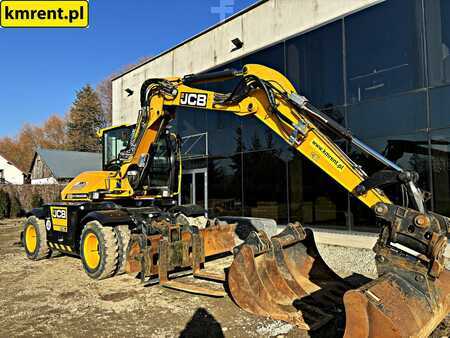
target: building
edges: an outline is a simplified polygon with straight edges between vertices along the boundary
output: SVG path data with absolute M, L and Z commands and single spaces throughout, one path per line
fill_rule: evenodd
M 242 67 L 249 63 L 259 63 L 279 70 L 293 82 L 299 92 L 308 97 L 317 106 L 353 131 L 356 136 L 403 167 L 420 173 L 420 185 L 434 194 L 428 205 L 432 210 L 450 216 L 449 146 L 450 142 L 450 0 L 444 0 L 266 0 L 258 3 L 125 73 L 113 79 L 113 124 L 135 122 L 139 108 L 139 89 L 144 79 Z M 376 230 L 375 223 L 368 209 L 305 159 L 291 151 L 276 135 L 252 118 L 243 119 L 215 112 L 183 110 L 174 124 L 184 141 L 184 172 L 181 202 L 196 202 L 219 214 L 273 217 L 282 223 L 299 220 L 306 224 L 352 230 Z M 381 168 L 373 160 L 366 157 L 341 140 L 336 140 L 369 174 Z M 213 90 L 226 92 L 232 88 L 233 82 L 210 85 Z M 244 44 L 239 49 L 231 42 L 237 38 Z M 125 89 L 131 89 L 135 94 L 130 96 Z
M 0 185 L 3 184 L 23 184 L 24 182 L 24 173 L 19 169 L 12 163 L 0 155 Z
M 81 173 L 87 171 L 97 171 L 102 170 L 102 157 L 101 153 L 82 152 L 57 150 L 38 149 L 35 153 L 30 169 L 31 177 L 31 184 L 65 184 Z

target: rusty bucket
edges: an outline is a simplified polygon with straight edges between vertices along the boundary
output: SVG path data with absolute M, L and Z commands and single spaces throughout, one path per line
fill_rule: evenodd
M 289 225 L 279 234 L 270 239 L 262 232 L 252 233 L 243 245 L 235 249 L 235 257 L 228 274 L 228 285 L 234 301 L 242 308 L 254 314 L 288 322 L 306 330 L 315 330 L 332 320 L 336 311 L 340 312 L 343 306 L 342 301 L 344 293 L 351 287 L 328 267 L 321 257 L 316 246 L 312 231 L 304 228 L 298 223 Z
M 416 337 L 428 337 L 450 311 L 450 271 L 444 270 L 438 278 L 429 277 L 426 265 L 420 266 L 417 260 L 410 261 L 394 252 L 381 257 L 377 254 L 377 266 L 380 277 L 374 280 L 356 283 L 349 278 L 343 279 L 331 270 L 320 256 L 311 230 L 302 228 L 301 224 L 290 224 L 279 234 L 269 239 L 263 231 L 251 233 L 245 243 L 235 249 L 235 257 L 228 273 L 228 284 L 231 295 L 238 306 L 254 314 L 291 323 L 304 330 L 329 329 L 329 336 L 342 335 L 347 338 Z
M 346 316 L 345 338 L 393 337 L 428 337 L 450 311 L 450 272 L 445 269 L 437 279 L 428 278 L 425 271 L 422 275 L 417 269 L 411 270 L 404 267 L 399 268 L 394 265 L 393 271 L 384 274 L 373 281 L 357 289 L 348 291 L 344 296 Z

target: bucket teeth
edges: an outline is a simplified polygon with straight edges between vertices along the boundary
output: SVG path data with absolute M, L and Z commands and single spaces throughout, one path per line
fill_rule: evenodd
M 415 265 L 408 271 L 406 263 L 400 264 L 393 268 L 393 272 L 385 273 L 375 280 L 364 280 L 364 285 L 353 276 L 343 279 L 330 269 L 319 254 L 312 231 L 308 229 L 304 230 L 299 224 L 290 224 L 283 232 L 269 239 L 263 232 L 251 234 L 250 239 L 234 251 L 235 257 L 228 273 L 228 286 L 233 299 L 241 308 L 254 314 L 291 323 L 302 329 L 315 330 L 330 322 L 334 325 L 336 331 L 343 332 L 345 323 L 345 338 L 414 337 L 427 337 L 450 311 L 450 271 L 443 271 L 438 279 L 429 278 L 425 275 L 419 275 Z
M 242 308 L 252 313 L 292 323 L 303 329 L 314 330 L 319 328 L 333 319 L 332 315 L 317 307 L 315 303 L 325 303 L 325 308 L 334 308 L 346 290 L 338 289 L 331 293 L 326 290 L 322 289 L 322 285 L 328 286 L 345 285 L 343 282 L 335 281 L 337 275 L 332 272 L 320 257 L 311 232 L 297 224 L 288 226 L 283 232 L 267 241 L 263 240 L 265 236 L 260 233 L 259 238 L 268 245 L 263 246 L 244 244 L 235 253 L 235 258 L 230 268 L 228 276 L 228 283 L 231 294 L 236 303 Z M 310 279 L 311 276 L 317 277 L 319 284 Z M 315 299 L 315 294 L 321 294 L 320 299 Z
M 292 323 L 303 329 L 309 330 L 318 328 L 333 318 L 313 306 L 309 306 L 314 315 L 306 319 L 303 313 L 298 311 L 293 304 L 297 296 L 289 287 L 287 289 L 277 288 L 277 292 L 271 293 L 273 284 L 272 280 L 267 279 L 267 272 L 263 255 L 258 256 L 254 260 L 254 254 L 251 246 L 243 246 L 236 256 L 232 266 L 230 269 L 228 282 L 231 294 L 240 307 L 252 313 L 263 316 Z M 235 269 L 237 265 L 240 269 Z

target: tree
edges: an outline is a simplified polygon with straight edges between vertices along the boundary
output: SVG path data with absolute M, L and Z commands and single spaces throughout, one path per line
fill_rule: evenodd
M 96 88 L 96 92 L 98 96 L 101 103 L 102 108 L 105 119 L 107 125 L 112 125 L 112 80 L 117 74 L 112 74 L 103 80 L 98 84 Z
M 35 152 L 37 148 L 56 149 L 64 149 L 66 140 L 65 131 L 65 120 L 56 115 L 51 115 L 42 126 L 37 126 L 29 124 L 24 124 L 21 129 L 18 135 L 13 138 L 10 137 L 0 138 L 0 154 L 10 161 L 20 169 L 25 172 L 28 172 Z
M 10 161 L 20 169 L 28 171 L 29 168 L 26 167 L 26 160 L 22 160 L 23 158 L 20 152 L 20 148 L 16 140 L 16 139 L 9 137 L 5 137 L 0 140 L 0 153 L 6 160 Z
M 88 84 L 79 91 L 77 92 L 75 100 L 69 112 L 67 123 L 67 145 L 69 150 L 99 152 L 100 150 L 100 143 L 96 133 L 98 129 L 103 128 L 106 124 L 105 116 L 104 116 L 100 100 L 98 96 L 91 86 Z
M 101 81 L 100 81 L 96 87 L 96 92 L 100 100 L 104 115 L 107 126 L 112 124 L 112 80 L 116 77 L 125 72 L 131 69 L 141 65 L 147 62 L 152 57 L 143 57 L 135 63 L 124 66 L 120 71 L 111 74 Z
M 66 125 L 66 121 L 58 116 L 56 115 L 51 115 L 47 120 L 42 128 L 42 136 L 41 147 L 48 149 L 64 149 L 66 146 L 66 142 L 67 142 L 65 129 Z

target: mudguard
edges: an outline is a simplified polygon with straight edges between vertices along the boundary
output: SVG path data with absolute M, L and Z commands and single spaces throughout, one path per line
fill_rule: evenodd
M 100 210 L 92 211 L 85 215 L 81 221 L 81 224 L 86 224 L 87 222 L 95 220 L 100 222 L 103 225 L 109 226 L 114 225 L 120 225 L 131 224 L 132 220 L 128 212 L 124 210 L 120 209 L 113 209 L 111 210 Z

